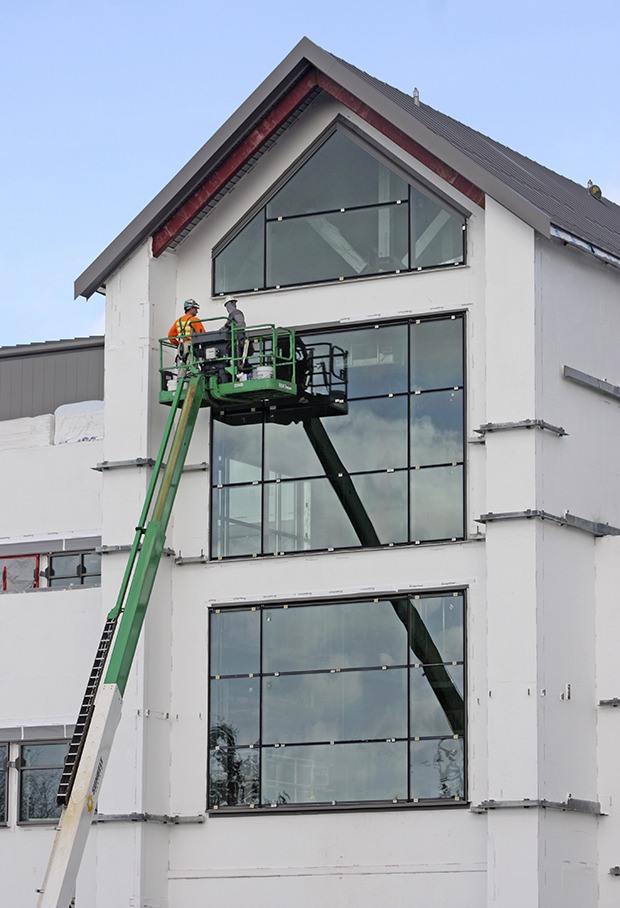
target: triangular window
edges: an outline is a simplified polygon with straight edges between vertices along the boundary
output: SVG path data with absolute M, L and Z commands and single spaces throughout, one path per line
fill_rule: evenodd
M 214 256 L 214 290 L 216 294 L 257 290 L 446 266 L 463 265 L 465 245 L 465 218 L 417 184 L 405 179 L 340 131 L 335 131 L 232 239 Z

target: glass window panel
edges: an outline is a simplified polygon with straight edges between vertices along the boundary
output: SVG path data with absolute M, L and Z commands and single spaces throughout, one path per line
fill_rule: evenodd
M 258 486 L 240 486 L 212 490 L 212 525 L 211 529 L 212 551 L 214 557 L 229 557 L 255 554 L 261 552 L 261 490 Z
M 359 541 L 328 479 L 309 479 L 269 484 L 266 488 L 264 551 L 269 552 L 281 552 L 305 550 L 318 550 L 333 547 L 349 547 L 358 545 Z
M 416 622 L 421 621 L 431 636 L 439 655 L 439 661 L 446 662 L 461 662 L 464 658 L 464 600 L 462 595 L 454 596 L 450 595 L 424 598 L 410 601 L 410 618 L 412 629 L 414 635 Z M 432 661 L 419 652 L 414 652 L 414 661 L 425 662 Z
M 67 749 L 67 742 L 25 745 L 20 748 L 21 763 L 20 774 L 19 821 L 56 819 L 60 814 L 60 808 L 56 803 L 56 796 Z
M 403 204 L 382 208 L 352 210 L 330 214 L 322 214 L 282 221 L 267 222 L 267 286 L 280 286 L 395 271 L 407 268 L 407 206 Z
M 101 584 L 101 574 L 96 574 L 90 575 L 86 574 L 88 575 L 83 576 L 81 582 L 83 586 L 91 587 L 100 586 Z
M 457 691 L 463 698 L 463 666 L 434 666 L 427 669 L 420 667 L 411 670 L 411 697 L 410 701 L 411 719 L 411 735 L 420 737 L 433 735 L 464 734 L 464 709 L 447 711 L 443 705 L 442 693 Z M 444 677 L 438 676 L 440 672 Z
M 324 803 L 404 799 L 407 795 L 407 746 L 405 742 L 375 742 L 360 744 L 312 745 L 281 748 L 264 748 L 262 754 L 262 800 L 264 804 L 277 803 Z
M 278 743 L 305 743 L 406 737 L 407 731 L 407 710 L 406 669 L 398 669 L 336 672 L 278 676 L 263 678 L 262 740 L 267 744 Z
M 260 289 L 264 288 L 264 210 L 261 210 L 214 259 L 214 290 L 216 294 Z
M 222 745 L 219 749 L 212 749 L 210 753 L 208 807 L 247 806 L 258 803 L 259 795 L 259 750 Z
M 448 737 L 440 739 L 415 741 L 411 743 L 411 797 L 420 799 L 465 798 L 464 773 L 464 755 L 463 740 Z
M 25 745 L 21 746 L 21 762 L 23 766 L 28 768 L 41 767 L 60 766 L 64 764 L 64 760 L 67 749 L 67 744 L 63 742 L 61 743 L 52 743 Z
M 464 261 L 464 218 L 456 216 L 441 206 L 433 199 L 411 186 L 412 268 L 422 268 L 440 265 L 459 264 Z
M 351 401 L 348 408 L 348 414 L 323 420 L 324 427 L 338 455 L 346 469 L 350 472 L 407 467 L 407 398 L 403 396 L 389 398 Z
M 423 465 L 458 462 L 463 462 L 463 392 L 451 390 L 433 392 L 412 396 L 411 401 L 411 465 Z
M 401 543 L 407 541 L 406 499 L 407 495 L 407 471 L 366 474 L 353 477 L 352 483 L 373 529 L 379 544 Z M 371 538 L 371 533 L 365 534 L 363 521 L 356 515 L 353 519 L 360 528 L 360 544 L 365 545 L 373 545 L 378 543 Z M 357 504 L 353 503 L 352 507 L 357 511 Z
M 425 540 L 459 538 L 463 537 L 463 486 L 462 467 L 435 467 L 412 471 L 411 476 L 411 540 Z
M 270 480 L 292 478 L 306 476 L 319 476 L 325 473 L 317 456 L 301 423 L 292 423 L 288 425 L 280 425 L 276 423 L 267 423 L 265 427 L 265 477 Z M 338 420 L 348 418 L 345 416 L 337 416 L 322 420 L 324 426 L 333 419 Z
M 458 318 L 433 321 L 423 321 L 411 326 L 411 390 L 432 390 L 459 387 L 463 385 L 463 320 Z
M 61 556 L 54 556 L 50 559 L 52 571 L 51 572 L 52 576 L 61 577 L 66 577 L 68 576 L 75 577 L 79 576 L 79 569 L 81 565 L 81 555 L 63 555 Z
M 210 675 L 228 675 L 257 673 L 260 669 L 260 618 L 261 614 L 259 610 L 227 610 L 211 613 L 210 630 Z
M 407 663 L 407 626 L 390 601 L 374 602 L 346 602 L 264 609 L 263 614 L 263 672 L 303 671 L 315 669 L 402 665 Z
M 56 803 L 56 796 L 61 775 L 62 769 L 23 770 L 21 774 L 20 801 L 19 817 L 20 821 L 55 819 L 60 816 L 61 808 Z
M 262 428 L 260 424 L 232 426 L 215 419 L 212 422 L 213 452 L 212 482 L 224 484 L 256 481 L 261 479 L 261 456 Z
M 259 734 L 259 712 L 260 678 L 229 678 L 211 681 L 210 689 L 210 718 L 211 737 L 230 746 L 254 744 L 258 742 Z
M 0 592 L 20 592 L 38 587 L 37 566 L 37 555 L 32 556 L 0 558 Z
M 84 568 L 87 574 L 101 574 L 101 555 L 97 553 L 85 553 L 83 556 L 83 562 Z
M 290 179 L 267 205 L 267 217 L 276 217 L 374 204 L 408 198 L 408 184 L 374 157 L 340 132 L 335 132 Z
M 367 397 L 401 393 L 407 391 L 408 377 L 407 348 L 407 328 L 403 325 L 384 325 L 377 328 L 365 328 L 319 335 L 303 335 L 304 342 L 310 346 L 314 342 L 332 341 L 348 352 L 348 396 L 350 401 L 358 397 Z

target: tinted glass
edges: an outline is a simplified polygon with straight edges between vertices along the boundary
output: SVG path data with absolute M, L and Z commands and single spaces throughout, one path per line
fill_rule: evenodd
M 407 797 L 406 775 L 407 771 L 407 743 L 398 741 L 355 744 L 311 745 L 281 748 L 265 748 L 262 759 L 262 800 L 264 804 L 353 802 L 362 801 L 403 799 Z
M 221 806 L 248 806 L 258 803 L 259 779 L 259 749 L 238 748 L 223 740 L 222 744 L 210 751 L 209 784 L 208 807 Z
M 52 571 L 51 570 L 52 577 L 59 577 L 63 576 L 78 577 L 81 564 L 81 555 L 63 555 L 61 556 L 55 556 L 50 559 Z
M 463 392 L 451 390 L 432 392 L 413 396 L 411 400 L 411 461 L 413 465 L 426 465 L 457 462 L 463 462 Z
M 268 484 L 265 488 L 265 532 L 264 551 L 273 553 L 303 550 L 319 550 L 334 547 L 347 547 L 359 545 L 359 540 L 340 504 L 338 497 L 328 479 L 311 479 Z
M 211 734 L 225 738 L 231 746 L 254 744 L 258 742 L 259 734 L 259 710 L 260 678 L 227 678 L 213 681 L 210 688 L 210 722 Z
M 408 198 L 408 184 L 382 164 L 369 153 L 339 132 L 335 132 L 290 179 L 267 205 L 267 217 L 276 217 L 381 203 Z
M 318 669 L 403 665 L 407 663 L 407 634 L 406 625 L 389 602 L 349 602 L 267 609 L 263 611 L 263 672 L 305 671 Z
M 461 318 L 421 322 L 411 326 L 411 390 L 430 390 L 463 386 L 463 322 Z
M 356 526 L 361 523 L 360 532 L 360 544 L 365 545 L 383 545 L 406 542 L 408 538 L 406 513 L 407 483 L 408 475 L 406 471 L 366 474 L 353 477 L 352 483 L 364 512 L 373 530 L 368 533 L 361 532 L 365 525 L 357 513 L 358 507 L 357 502 L 352 502 L 353 520 Z M 349 501 L 351 496 L 347 494 Z
M 354 671 L 288 675 L 263 678 L 263 707 L 262 718 L 264 743 L 301 743 L 377 739 L 405 737 L 407 733 L 407 685 L 405 669 Z
M 323 420 L 323 425 L 339 457 L 347 471 L 352 472 L 392 468 L 407 467 L 407 428 L 408 422 L 407 397 L 401 396 L 388 398 L 350 401 L 347 415 Z
M 464 219 L 456 216 L 440 206 L 436 201 L 415 188 L 411 188 L 412 268 L 421 268 L 442 265 L 459 264 L 464 261 L 464 234 L 463 229 Z
M 407 205 L 397 205 L 386 208 L 357 210 L 267 222 L 267 286 L 280 286 L 387 272 L 391 273 L 407 268 L 408 262 L 406 239 Z
M 212 548 L 215 557 L 249 555 L 261 552 L 261 493 L 260 486 L 239 486 L 212 490 Z
M 101 555 L 97 553 L 87 553 L 83 555 L 83 564 L 86 574 L 101 574 Z
M 453 709 L 448 715 L 442 705 L 445 701 L 441 695 L 446 691 L 456 690 L 463 698 L 463 669 L 459 666 L 450 666 L 445 669 L 447 677 L 437 678 L 422 667 L 411 669 L 411 696 L 410 700 L 411 720 L 411 736 L 445 735 L 464 732 L 464 709 L 460 709 L 456 715 Z
M 441 798 L 464 798 L 464 757 L 463 740 L 447 737 L 443 739 L 411 741 L 411 797 L 420 799 Z
M 436 467 L 427 469 L 416 470 L 411 473 L 411 540 L 423 540 L 461 538 L 463 534 L 463 486 L 462 467 Z
M 217 483 L 227 483 L 250 482 L 261 479 L 261 456 L 262 428 L 260 424 L 231 426 L 217 420 L 213 420 L 212 425 L 213 449 L 213 461 L 212 482 Z
M 214 289 L 216 294 L 264 288 L 264 211 L 260 211 L 214 259 Z
M 461 662 L 464 657 L 464 604 L 462 595 L 454 596 L 450 595 L 416 599 L 410 601 L 410 620 L 413 628 L 416 620 L 422 621 L 436 646 L 439 657 L 430 659 L 426 654 L 420 652 L 415 653 L 412 661 L 429 662 L 439 661 L 444 662 Z
M 210 624 L 210 675 L 229 675 L 257 673 L 260 669 L 259 647 L 260 641 L 260 610 L 228 610 L 220 612 L 212 612 Z
M 23 745 L 21 751 L 19 817 L 20 821 L 55 819 L 60 816 L 60 808 L 56 803 L 56 795 L 68 744 L 62 743 Z

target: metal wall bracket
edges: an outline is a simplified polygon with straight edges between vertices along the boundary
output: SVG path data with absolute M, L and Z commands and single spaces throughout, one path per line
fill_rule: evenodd
M 523 511 L 499 512 L 490 512 L 482 514 L 479 518 L 475 518 L 476 522 L 485 524 L 502 520 L 533 519 L 540 519 L 555 523 L 561 526 L 566 526 L 581 530 L 597 537 L 620 535 L 620 528 L 604 523 L 589 520 L 575 516 L 566 511 L 562 517 L 540 509 L 528 509 Z
M 491 422 L 483 424 L 477 429 L 472 430 L 476 433 L 483 436 L 489 433 L 517 429 L 528 429 L 537 428 L 549 431 L 561 437 L 569 435 L 563 427 L 553 425 L 541 419 L 527 419 L 514 422 Z
M 615 876 L 620 876 L 620 866 L 615 866 L 610 868 L 609 873 L 610 875 Z
M 105 544 L 94 549 L 96 553 L 104 555 L 118 553 L 129 552 L 133 546 L 129 545 L 115 545 L 109 546 Z M 164 547 L 161 554 L 168 556 L 174 556 L 176 553 L 174 549 L 168 547 Z M 140 550 L 141 546 L 137 548 Z
M 564 364 L 563 369 L 563 377 L 576 383 L 582 385 L 609 397 L 620 400 L 620 386 L 611 384 L 605 380 L 597 378 L 593 376 L 568 366 Z
M 136 458 L 132 460 L 104 461 L 95 465 L 92 469 L 101 472 L 116 469 L 130 467 L 142 467 L 146 466 L 150 467 L 154 466 L 155 462 L 152 458 Z
M 491 799 L 470 807 L 470 811 L 476 813 L 485 813 L 490 810 L 501 809 L 548 809 L 592 814 L 599 816 L 604 816 L 599 803 L 570 797 L 565 802 L 557 802 L 544 799 L 500 800 Z
M 183 566 L 181 565 L 196 563 L 206 564 L 209 560 L 205 554 L 202 549 L 199 556 L 182 556 L 181 551 L 175 559 L 175 564 Z
M 147 813 L 107 814 L 99 814 L 97 813 L 93 819 L 93 823 L 144 822 L 152 822 L 175 825 L 186 824 L 201 824 L 205 822 L 205 815 L 186 816 L 176 815 L 158 815 Z
M 615 708 L 620 706 L 620 698 L 611 698 L 613 699 L 600 700 L 598 705 L 602 707 L 611 707 Z

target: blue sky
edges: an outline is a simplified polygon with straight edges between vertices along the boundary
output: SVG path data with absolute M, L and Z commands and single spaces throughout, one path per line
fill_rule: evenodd
M 304 35 L 329 51 L 408 93 L 417 87 L 423 101 L 582 184 L 592 178 L 607 197 L 620 204 L 620 124 L 616 101 L 620 84 L 620 5 L 614 0 L 553 3 L 543 0 L 470 0 L 469 4 L 452 0 L 317 0 L 303 4 L 273 0 L 225 4 L 202 0 L 22 0 L 17 4 L 5 2 L 0 13 L 2 100 L 0 282 L 0 346 L 103 333 L 103 298 L 73 301 L 73 281 L 223 123 Z

